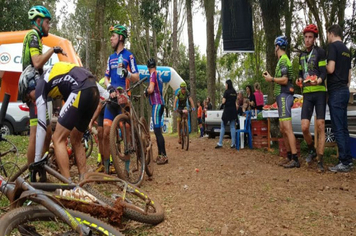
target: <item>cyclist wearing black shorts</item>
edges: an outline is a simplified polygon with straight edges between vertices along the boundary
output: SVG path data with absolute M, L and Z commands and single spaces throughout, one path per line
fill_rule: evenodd
M 304 138 L 309 148 L 309 152 L 306 158 L 306 163 L 308 166 L 317 155 L 318 159 L 318 171 L 324 171 L 323 162 L 323 157 L 325 142 L 325 123 L 326 101 L 326 90 L 324 82 L 326 78 L 326 55 L 324 50 L 315 45 L 316 38 L 318 37 L 318 29 L 315 24 L 310 24 L 305 28 L 303 32 L 306 51 L 302 52 L 299 57 L 299 77 L 296 83 L 300 85 L 302 83 L 303 95 L 303 103 L 301 117 L 301 124 Z M 314 142 L 309 129 L 310 127 L 310 122 L 314 109 L 315 108 L 317 120 L 314 133 L 318 132 L 317 148 L 318 146 L 317 154 L 314 146 Z M 313 76 L 315 80 L 310 80 Z
M 189 100 L 191 106 L 193 111 L 195 110 L 194 103 L 192 99 L 188 90 L 187 89 L 187 84 L 184 82 L 183 81 L 180 85 L 180 89 L 179 89 L 175 98 L 173 106 L 173 110 L 178 112 L 177 120 L 178 132 L 179 138 L 178 143 L 181 144 L 181 136 L 180 132 L 181 128 L 181 124 L 182 110 L 183 110 L 188 107 L 187 101 Z M 176 109 L 177 101 L 178 103 L 178 109 Z
M 293 72 L 292 65 L 288 57 L 285 52 L 288 42 L 286 36 L 280 36 L 275 39 L 275 54 L 279 59 L 276 68 L 275 73 L 275 77 L 273 77 L 266 71 L 262 74 L 267 82 L 274 82 L 274 94 L 276 97 L 278 107 L 280 130 L 283 136 L 284 142 L 287 150 L 288 156 L 288 162 L 280 163 L 282 165 L 286 168 L 299 168 L 300 166 L 298 159 L 296 145 L 296 139 L 293 132 L 292 128 L 291 117 L 291 110 L 293 103 L 293 96 L 294 90 L 292 82 Z
M 59 47 L 51 48 L 43 54 L 42 51 L 43 47 L 42 42 L 42 37 L 47 37 L 49 32 L 50 26 L 51 14 L 45 7 L 41 6 L 32 6 L 28 13 L 29 19 L 31 21 L 32 29 L 26 35 L 23 42 L 22 63 L 22 67 L 24 71 L 30 64 L 36 69 L 40 75 L 43 73 L 43 67 L 52 55 L 54 53 L 61 53 L 66 56 L 66 53 Z M 30 102 L 26 102 L 29 108 L 30 122 L 30 130 L 29 145 L 27 151 L 27 155 L 28 163 L 32 163 L 34 161 L 35 151 L 35 145 L 37 121 L 36 104 Z M 51 137 L 51 128 L 49 120 L 49 116 L 47 119 L 47 131 L 45 149 L 49 150 L 48 149 L 50 143 Z
M 85 151 L 81 141 L 85 130 L 86 130 L 99 102 L 99 93 L 95 78 L 88 70 L 66 62 L 58 62 L 52 67 L 48 69 L 40 76 L 32 67 L 28 67 L 21 75 L 19 83 L 19 89 L 23 94 L 26 100 L 36 101 L 38 118 L 36 141 L 35 162 L 40 161 L 46 132 L 46 120 L 47 100 L 50 98 L 61 98 L 66 102 L 61 109 L 55 131 L 52 138 L 55 148 L 55 153 L 58 166 L 62 175 L 70 179 L 69 165 L 69 161 L 66 144 L 67 138 L 69 134 L 74 151 L 80 177 L 81 179 L 86 170 L 86 164 Z

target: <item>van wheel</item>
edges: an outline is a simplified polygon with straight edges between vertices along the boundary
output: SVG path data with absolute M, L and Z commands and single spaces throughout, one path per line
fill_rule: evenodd
M 1 134 L 4 136 L 8 135 L 12 135 L 13 133 L 13 128 L 11 124 L 7 121 L 4 121 L 2 126 L 1 129 Z
M 331 127 L 331 124 L 325 124 L 325 142 L 328 143 L 336 142 L 336 140 Z

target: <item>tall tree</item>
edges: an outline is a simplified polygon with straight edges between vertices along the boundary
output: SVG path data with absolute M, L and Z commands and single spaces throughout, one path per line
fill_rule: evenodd
M 269 73 L 273 76 L 275 72 L 275 68 L 277 63 L 277 59 L 275 55 L 275 48 L 274 41 L 277 36 L 281 35 L 280 22 L 280 14 L 282 2 L 284 0 L 259 0 L 262 13 L 263 24 L 265 32 L 266 40 L 266 68 Z M 268 97 L 270 103 L 273 99 L 273 86 L 270 82 L 268 92 Z
M 204 5 L 206 20 L 207 43 L 207 47 L 206 51 L 207 55 L 207 66 L 208 94 L 211 98 L 213 108 L 215 108 L 215 91 L 216 83 L 215 85 L 216 79 L 216 52 L 215 48 L 214 31 L 214 26 L 215 4 L 215 0 L 204 0 Z
M 189 68 L 190 74 L 189 72 L 191 96 L 194 102 L 196 103 L 196 78 L 195 57 L 195 50 L 194 46 L 193 29 L 192 5 L 192 1 L 190 0 L 186 0 L 187 21 L 188 36 L 188 40 L 189 60 Z M 197 113 L 193 112 L 192 115 L 192 128 L 193 132 L 197 132 Z

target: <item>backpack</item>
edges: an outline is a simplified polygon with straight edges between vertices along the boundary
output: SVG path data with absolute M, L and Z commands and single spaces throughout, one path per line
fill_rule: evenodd
M 256 102 L 256 106 L 264 106 L 264 102 L 263 93 L 260 91 L 255 91 L 254 94 Z

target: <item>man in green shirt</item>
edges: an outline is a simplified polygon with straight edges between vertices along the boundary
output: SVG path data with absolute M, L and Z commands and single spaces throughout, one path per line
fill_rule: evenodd
M 36 69 L 40 75 L 43 73 L 43 67 L 45 63 L 49 60 L 53 53 L 61 53 L 66 56 L 66 53 L 59 47 L 55 47 L 51 48 L 43 54 L 42 53 L 43 46 L 42 41 L 42 37 L 47 37 L 50 27 L 51 14 L 49 12 L 45 7 L 41 6 L 34 6 L 28 11 L 29 19 L 31 21 L 32 29 L 26 35 L 23 42 L 22 63 L 23 70 L 30 65 Z M 27 152 L 28 163 L 32 163 L 34 161 L 35 151 L 35 146 L 37 123 L 37 113 L 36 104 L 32 102 L 28 102 L 27 104 L 30 110 L 30 135 L 29 144 Z M 44 147 L 48 147 L 51 139 L 51 131 L 49 122 L 48 118 L 47 127 L 46 141 Z
M 296 144 L 296 139 L 293 132 L 292 128 L 291 115 L 291 108 L 293 104 L 293 96 L 294 90 L 292 82 L 293 74 L 292 65 L 285 51 L 288 44 L 287 38 L 284 36 L 280 36 L 275 39 L 275 55 L 279 58 L 276 68 L 275 73 L 275 77 L 272 77 L 266 70 L 263 74 L 266 81 L 274 83 L 274 94 L 276 97 L 278 108 L 279 118 L 280 132 L 282 133 L 287 152 L 288 157 L 287 161 L 283 166 L 286 168 L 299 168 L 300 164 L 298 160 Z

